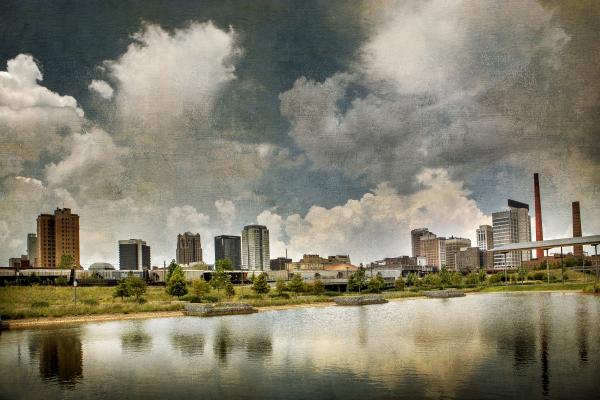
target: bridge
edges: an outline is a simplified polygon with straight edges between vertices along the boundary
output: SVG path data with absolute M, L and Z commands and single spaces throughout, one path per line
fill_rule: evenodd
M 576 245 L 589 245 L 593 246 L 595 250 L 596 276 L 596 280 L 595 285 L 598 286 L 599 273 L 597 248 L 600 243 L 600 235 L 590 235 L 592 236 L 575 237 L 529 242 L 511 243 L 492 248 L 493 249 L 488 250 L 494 253 L 499 253 L 503 254 L 506 261 L 506 254 L 512 251 L 521 251 L 538 249 L 542 249 L 546 252 L 546 256 L 548 256 L 548 250 L 555 248 L 560 248 L 561 252 L 561 266 L 562 264 L 562 259 L 563 247 L 570 247 Z M 549 265 L 547 265 L 547 269 L 549 270 Z M 548 283 L 549 281 L 549 273 L 548 275 Z

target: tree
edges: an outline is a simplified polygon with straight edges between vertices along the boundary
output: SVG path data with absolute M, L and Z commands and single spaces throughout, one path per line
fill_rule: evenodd
M 196 296 L 201 297 L 202 295 L 210 293 L 211 287 L 203 278 L 199 278 L 201 279 L 194 280 L 192 283 L 192 287 L 193 291 Z
M 215 262 L 215 270 L 217 270 L 221 269 L 227 271 L 233 270 L 232 264 L 231 260 L 227 259 L 220 259 Z
M 368 287 L 371 292 L 378 293 L 382 290 L 383 290 L 385 286 L 385 282 L 383 278 L 379 275 L 377 275 L 369 280 L 368 285 Z
M 443 288 L 451 284 L 451 275 L 449 271 L 447 270 L 446 266 L 442 266 L 439 275 L 440 280 L 440 284 Z
M 518 277 L 520 282 L 521 280 L 521 283 L 525 283 L 524 282 L 527 277 L 528 270 L 524 267 L 520 267 L 518 270 Z
M 462 287 L 463 283 L 462 276 L 461 274 L 457 272 L 452 272 L 450 278 L 450 282 L 451 286 L 458 288 Z
M 397 290 L 402 291 L 404 290 L 406 285 L 405 281 L 402 276 L 400 276 L 395 280 L 394 285 Z
M 128 286 L 127 281 L 128 280 L 124 279 L 119 282 L 113 293 L 113 297 L 121 297 L 122 301 L 126 297 L 130 297 L 129 287 Z
M 439 274 L 429 273 L 424 279 L 424 284 L 430 287 L 437 288 L 441 286 L 441 279 Z
M 265 294 L 269 292 L 271 288 L 268 282 L 267 278 L 267 274 L 263 273 L 261 273 L 253 280 L 253 284 L 252 289 L 261 294 Z
M 226 283 L 230 281 L 231 277 L 226 271 L 225 269 L 220 266 L 218 266 L 211 278 L 210 283 L 213 288 L 217 289 L 218 294 L 220 289 L 225 287 Z M 223 261 L 222 259 L 218 261 Z M 224 261 L 229 261 L 228 259 Z
M 288 289 L 294 292 L 297 297 L 298 293 L 303 291 L 305 286 L 304 282 L 300 274 L 294 274 L 291 280 L 288 284 Z
M 276 291 L 280 294 L 281 294 L 287 289 L 285 281 L 282 279 L 278 279 L 276 283 Z
M 359 267 L 357 271 L 352 274 L 351 275 L 348 281 L 349 288 L 353 291 L 360 291 L 368 286 L 367 281 L 365 268 Z
M 270 287 L 267 281 L 267 276 L 263 273 L 259 274 L 254 280 L 252 285 L 252 289 L 258 294 L 265 294 L 269 292 L 270 291 Z
M 417 286 L 419 282 L 419 280 L 418 276 L 414 273 L 410 273 L 407 275 L 406 282 L 407 286 Z
M 177 266 L 173 271 L 167 284 L 166 289 L 167 293 L 173 296 L 180 297 L 186 295 L 188 291 L 184 275 L 182 270 L 180 266 Z
M 235 290 L 233 284 L 229 281 L 227 281 L 224 286 L 225 294 L 229 299 L 235 295 Z
M 60 264 L 60 268 L 63 269 L 70 269 L 74 267 L 74 263 L 75 261 L 73 256 L 69 255 L 62 255 L 61 257 Z
M 170 280 L 171 276 L 175 270 L 176 269 L 178 268 L 181 269 L 181 265 L 177 264 L 175 260 L 171 260 L 173 261 L 169 264 L 165 278 L 165 282 L 167 282 Z
M 320 295 L 324 293 L 325 289 L 323 282 L 319 279 L 315 279 L 313 283 L 313 285 L 312 290 L 315 295 Z
M 466 284 L 470 286 L 476 286 L 479 282 L 479 277 L 477 273 L 473 272 L 469 274 L 468 274 L 466 278 Z
M 487 275 L 486 271 L 482 270 L 478 273 L 479 282 L 482 283 L 486 282 L 487 276 Z
M 145 282 L 140 278 L 136 276 L 130 276 L 125 279 L 126 283 L 129 293 L 129 295 L 135 297 L 136 301 L 141 303 L 143 300 L 143 296 L 146 292 L 147 286 Z

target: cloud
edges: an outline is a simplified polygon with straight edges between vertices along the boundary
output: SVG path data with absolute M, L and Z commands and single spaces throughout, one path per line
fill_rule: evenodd
M 236 216 L 236 208 L 234 203 L 230 200 L 217 199 L 214 204 L 223 223 L 223 227 L 222 228 L 224 232 L 231 232 L 232 226 Z
M 104 99 L 109 100 L 112 98 L 114 91 L 112 87 L 105 81 L 101 80 L 92 80 L 88 87 L 89 90 L 96 93 Z
M 62 96 L 37 83 L 43 80 L 43 76 L 35 60 L 31 55 L 20 54 L 14 58 L 7 61 L 7 71 L 0 71 L 0 132 L 0 176 L 20 174 L 24 161 L 36 161 L 42 151 L 46 151 L 51 155 L 56 155 L 63 147 L 63 137 L 70 132 L 76 131 L 82 126 L 84 114 L 74 98 L 70 96 Z
M 186 27 L 169 32 L 157 25 L 148 23 L 138 32 L 132 36 L 133 41 L 125 52 L 118 59 L 105 61 L 108 76 L 114 82 L 117 89 L 115 98 L 118 108 L 118 116 L 126 131 L 132 131 L 138 143 L 147 144 L 146 139 L 168 146 L 173 144 L 172 135 L 181 136 L 200 130 L 200 135 L 207 135 L 206 129 L 211 123 L 211 114 L 216 96 L 224 83 L 235 79 L 234 61 L 241 51 L 235 44 L 234 30 L 224 31 L 216 27 L 212 22 L 202 23 L 193 22 Z
M 490 223 L 490 218 L 481 211 L 462 183 L 451 180 L 447 171 L 440 169 L 427 169 L 418 175 L 416 179 L 420 190 L 408 195 L 400 194 L 392 187 L 384 183 L 358 200 L 348 200 L 345 204 L 330 208 L 313 206 L 305 216 L 295 214 L 284 217 L 271 210 L 264 211 L 257 218 L 258 222 L 267 225 L 270 231 L 272 257 L 284 255 L 287 247 L 290 255 L 296 258 L 305 253 L 317 253 L 325 255 L 350 253 L 353 262 L 367 262 L 377 259 L 410 253 L 410 230 L 417 227 L 425 226 L 440 235 L 448 236 L 453 235 L 471 238 L 475 244 L 475 229 L 479 224 Z
M 85 134 L 74 134 L 70 148 L 70 154 L 56 164 L 52 163 L 46 166 L 46 179 L 50 188 L 59 187 L 68 188 L 72 194 L 77 194 L 80 201 L 86 199 L 118 199 L 125 188 L 125 180 L 121 178 L 125 170 L 121 159 L 128 153 L 127 149 L 117 146 L 110 135 L 97 128 L 95 128 Z

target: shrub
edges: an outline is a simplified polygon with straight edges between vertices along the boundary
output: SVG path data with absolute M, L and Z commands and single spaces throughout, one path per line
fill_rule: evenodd
M 304 291 L 305 287 L 305 284 L 300 274 L 294 274 L 291 281 L 289 282 L 287 286 L 289 290 L 293 291 L 296 295 L 300 292 Z
M 83 304 L 91 306 L 95 306 L 99 304 L 99 302 L 97 300 L 93 299 L 84 299 L 82 302 Z
M 199 280 L 194 280 L 192 283 L 192 289 L 195 294 L 197 297 L 201 297 L 202 295 L 210 293 L 211 289 L 211 288 L 210 284 L 203 279 L 197 279 Z
M 204 295 L 206 296 L 202 296 L 202 300 L 201 301 L 205 303 L 214 303 L 219 301 L 219 298 L 215 296 L 211 295 Z
M 45 301 L 36 301 L 31 304 L 32 309 L 33 308 L 38 308 L 49 307 L 49 303 Z
M 191 303 L 201 303 L 203 298 L 194 294 L 192 295 L 187 295 L 182 299 L 188 301 Z
M 478 275 L 479 282 L 482 283 L 486 282 L 487 278 L 487 274 L 486 271 L 483 270 L 479 272 Z
M 461 273 L 453 272 L 450 277 L 450 283 L 453 287 L 460 288 L 463 286 L 463 281 Z
M 229 281 L 227 282 L 226 283 L 224 287 L 225 293 L 225 295 L 228 297 L 233 297 L 235 294 L 235 290 L 233 284 Z M 227 261 L 229 261 L 228 259 Z
M 406 285 L 410 287 L 413 286 L 418 286 L 419 282 L 419 280 L 418 276 L 414 273 L 409 273 L 406 279 Z
M 181 267 L 177 265 L 174 269 L 167 283 L 166 288 L 167 293 L 172 296 L 180 297 L 186 295 L 188 292 L 185 279 Z
M 270 291 L 270 287 L 267 281 L 266 275 L 262 272 L 259 276 L 254 279 L 252 286 L 252 290 L 253 290 L 258 294 L 265 294 L 269 292 Z
M 479 282 L 479 278 L 478 274 L 473 272 L 467 275 L 465 282 L 467 285 L 474 286 L 478 284 Z
M 406 285 L 404 279 L 400 275 L 395 281 L 394 285 L 396 289 L 402 291 L 404 290 Z
M 381 276 L 377 275 L 369 280 L 368 285 L 369 291 L 373 292 L 374 293 L 378 293 L 382 290 L 383 290 L 385 286 L 385 282 L 383 278 Z
M 289 299 L 291 297 L 288 293 L 282 292 L 277 292 L 269 295 L 270 297 L 275 298 Z
M 283 279 L 278 279 L 276 283 L 276 288 L 277 292 L 281 293 L 285 291 L 287 289 L 286 284 Z
M 312 288 L 312 292 L 316 295 L 321 295 L 325 290 L 324 284 L 323 283 L 320 279 L 316 279 L 313 283 Z
M 63 276 L 59 276 L 59 277 L 55 279 L 55 285 L 60 286 L 67 286 L 69 283 L 67 279 Z

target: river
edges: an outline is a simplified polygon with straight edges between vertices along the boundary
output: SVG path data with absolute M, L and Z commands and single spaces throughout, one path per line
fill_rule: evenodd
M 482 294 L 450 299 L 411 299 L 370 306 L 300 308 L 266 312 L 250 315 L 206 318 L 181 317 L 89 323 L 40 329 L 5 331 L 0 336 L 0 398 L 19 399 L 76 399 L 164 398 L 331 399 L 444 398 L 448 399 L 551 398 L 598 398 L 600 394 L 600 298 L 578 294 L 546 293 Z

